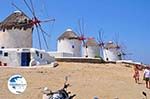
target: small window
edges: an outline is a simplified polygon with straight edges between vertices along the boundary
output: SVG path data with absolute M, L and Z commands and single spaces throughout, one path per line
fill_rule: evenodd
M 28 20 L 26 19 L 24 19 L 24 20 L 26 24 Z
M 39 58 L 39 53 L 40 52 L 36 51 L 36 54 Z
M 109 61 L 108 57 L 107 59 L 106 57 L 106 61 Z
M 3 32 L 5 32 L 5 29 L 3 29 Z
M 44 55 L 40 54 L 40 58 L 44 57 L 42 56 Z
M 7 66 L 7 63 L 4 63 L 4 66 Z
M 4 56 L 8 56 L 8 52 L 6 52 L 5 51 Z
M 0 51 L 0 55 L 4 54 L 3 53 L 3 51 Z
M 4 49 L 6 47 L 3 46 L 0 48 Z
M 72 45 L 72 48 L 74 48 L 74 45 Z

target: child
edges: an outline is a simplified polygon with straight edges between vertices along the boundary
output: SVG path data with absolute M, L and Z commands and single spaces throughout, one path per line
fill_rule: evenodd
M 138 83 L 139 85 L 139 79 L 140 75 L 139 70 L 137 64 L 134 68 L 134 73 L 133 78 L 135 79 L 135 83 Z

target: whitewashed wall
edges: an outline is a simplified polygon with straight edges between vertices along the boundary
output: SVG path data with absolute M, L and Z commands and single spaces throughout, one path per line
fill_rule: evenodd
M 56 58 L 69 57 L 73 57 L 73 53 L 60 52 L 49 52 L 50 56 L 52 56 Z
M 98 46 L 88 46 L 86 49 L 85 45 L 82 50 L 82 57 L 84 57 L 88 56 L 90 58 L 97 58 L 95 57 L 100 56 L 100 50 Z
M 6 63 L 8 67 L 9 66 L 19 66 L 20 64 L 20 59 L 21 61 L 20 56 L 20 55 L 21 54 L 17 53 L 17 49 L 4 49 L 0 51 L 3 51 L 1 55 L 0 53 L 0 60 L 2 64 L 3 67 L 5 62 Z M 8 53 L 8 56 L 4 56 L 4 53 Z
M 72 40 L 66 39 L 60 39 L 62 40 L 58 40 L 57 43 L 57 51 L 60 52 L 73 53 L 73 57 L 80 57 L 81 55 L 81 41 L 77 39 L 70 39 Z M 74 48 L 71 47 L 74 46 Z
M 1 52 L 2 50 L 2 54 L 0 54 L 0 61 L 2 64 L 3 67 L 5 62 L 7 65 L 8 66 L 16 66 L 14 67 L 22 65 L 21 64 L 21 53 L 24 52 L 30 52 L 31 54 L 31 59 L 35 59 L 34 60 L 39 62 L 40 65 L 51 64 L 49 63 L 55 62 L 55 59 L 52 55 L 51 57 L 49 53 L 42 50 L 34 49 L 35 48 L 30 48 L 23 50 L 25 49 L 21 49 L 17 48 L 19 49 L 13 48 L 14 49 L 9 48 L 5 49 L 0 49 Z M 5 51 L 7 54 L 8 52 L 8 56 L 4 56 Z M 39 55 L 40 56 L 37 56 L 36 51 L 38 51 Z M 40 57 L 41 55 L 42 53 L 42 57 Z
M 55 59 L 52 55 L 51 57 L 50 54 L 48 52 L 42 51 L 39 50 L 39 53 L 42 54 L 42 58 L 39 59 L 40 63 L 44 65 L 47 63 L 48 64 L 49 64 L 55 61 Z M 33 51 L 30 53 L 34 56 L 35 60 L 37 57 L 36 53 Z
M 31 48 L 32 46 L 32 29 L 23 30 L 23 29 L 21 30 L 17 29 L 13 29 L 11 30 L 5 30 L 5 32 L 1 31 L 0 32 L 0 49 L 1 47 L 10 48 Z
M 114 61 L 121 60 L 121 56 L 118 56 L 117 52 L 116 54 L 116 49 L 112 49 L 106 50 L 108 49 L 103 49 L 103 57 L 106 62 L 108 57 L 108 61 Z

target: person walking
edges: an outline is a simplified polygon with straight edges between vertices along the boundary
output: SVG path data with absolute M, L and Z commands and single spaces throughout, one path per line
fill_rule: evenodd
M 138 65 L 135 65 L 134 67 L 134 71 L 133 78 L 135 79 L 135 83 L 138 83 L 139 84 L 140 73 L 139 72 Z
M 150 67 L 146 67 L 144 71 L 143 79 L 145 80 L 146 84 L 146 88 L 150 89 Z

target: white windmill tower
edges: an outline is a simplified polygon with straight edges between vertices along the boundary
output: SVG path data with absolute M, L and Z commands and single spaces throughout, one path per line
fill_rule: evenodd
M 115 36 L 115 41 L 114 39 L 115 42 L 110 41 L 110 43 L 109 41 L 105 47 L 105 49 L 110 49 L 108 50 L 110 51 L 106 50 L 107 53 L 109 53 L 107 56 L 109 55 L 109 60 L 111 61 L 126 60 L 126 56 L 131 55 L 132 55 L 132 53 L 128 53 L 126 49 L 126 47 L 123 43 L 119 43 L 119 33 L 116 33 Z
M 31 20 L 31 19 L 25 15 L 25 14 L 20 11 L 16 11 L 9 16 L 3 21 L 0 24 L 0 48 L 31 48 L 32 46 L 32 33 L 33 27 L 30 23 L 30 25 L 25 25 L 28 24 Z
M 81 41 L 79 39 L 78 35 L 73 31 L 71 30 L 73 29 L 68 28 L 70 29 L 68 29 L 58 38 L 57 45 L 57 51 L 59 52 L 63 52 L 70 53 L 74 56 L 72 57 L 80 57 L 81 55 Z
M 100 52 L 99 50 L 100 54 L 101 55 L 99 56 L 104 57 L 104 55 L 103 51 L 105 43 L 104 44 L 103 37 L 103 33 L 104 33 L 102 29 L 98 32 L 98 36 L 97 39 Z
M 87 49 L 88 49 L 87 44 L 86 46 L 86 41 L 85 40 L 89 39 L 85 37 L 85 28 L 84 30 L 85 26 L 83 19 L 81 20 L 78 21 L 78 26 L 79 28 L 78 33 L 80 36 L 79 35 L 79 40 L 80 40 L 82 45 L 81 49 L 82 51 L 82 55 L 80 56 L 85 57 L 87 57 L 85 58 L 89 57 L 88 53 L 89 53 Z
M 91 58 L 98 58 L 100 53 L 99 52 L 99 48 L 98 44 L 95 39 L 91 37 L 92 38 L 89 38 L 85 37 L 85 28 L 84 30 L 85 26 L 83 18 L 82 20 L 80 20 L 78 21 L 79 29 L 78 33 L 80 34 L 79 39 L 82 43 L 82 57 Z
M 118 44 L 118 41 L 119 35 L 116 35 L 116 39 L 115 42 L 116 40 L 115 44 L 113 41 L 104 42 L 103 39 L 103 35 L 104 31 L 103 33 L 102 28 L 99 32 L 98 41 L 99 44 L 98 44 L 100 48 L 100 55 L 104 56 L 103 57 L 103 60 L 106 61 L 116 61 L 120 60 L 125 59 L 126 54 L 127 55 L 131 55 L 131 53 L 126 53 L 125 48 L 124 50 L 125 46 L 123 48 L 123 44 L 119 45 L 121 44 Z
M 115 61 L 123 59 L 122 58 L 121 46 L 119 46 L 117 41 L 115 42 L 117 43 L 115 43 L 111 41 L 105 42 L 104 44 L 103 37 L 103 33 L 104 33 L 101 29 L 99 32 L 98 40 L 101 53 L 102 55 L 103 53 L 103 60 L 106 61 Z
M 104 45 L 103 53 L 103 57 L 105 61 L 114 61 L 121 60 L 122 59 L 121 50 L 120 52 L 120 47 L 118 45 L 111 41 L 110 41 Z
M 100 56 L 100 51 L 99 46 L 95 39 L 93 38 L 88 38 L 84 45 L 83 46 L 83 57 L 90 58 L 99 58 Z

